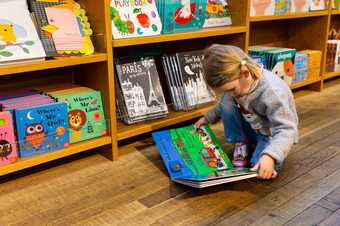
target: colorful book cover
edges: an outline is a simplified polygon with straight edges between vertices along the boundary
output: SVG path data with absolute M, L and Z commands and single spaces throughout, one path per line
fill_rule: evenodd
M 162 30 L 162 25 L 157 9 L 156 5 L 155 0 L 141 1 L 112 0 L 111 0 L 110 9 L 111 18 L 112 22 L 112 31 L 114 39 L 121 39 L 126 38 L 146 36 L 159 35 Z
M 86 12 L 79 4 L 72 0 L 61 0 L 49 1 L 29 0 L 30 6 L 34 14 L 39 34 L 46 52 L 47 56 L 56 56 L 87 55 L 94 54 L 94 47 L 91 38 L 90 38 L 93 33 L 91 26 L 86 15 Z
M 42 59 L 46 56 L 41 42 L 36 31 L 28 10 L 15 8 L 6 7 L 0 7 L 0 63 L 4 64 L 14 62 L 26 60 L 31 60 Z
M 309 10 L 309 0 L 288 0 L 287 4 L 287 8 L 288 12 L 295 13 L 308 12 Z
M 67 114 L 67 105 L 64 103 L 54 103 L 50 104 L 19 109 L 16 109 L 15 112 L 17 135 L 19 146 L 20 157 L 26 157 L 47 152 L 50 152 L 68 147 L 69 143 L 69 138 Z
M 222 26 L 231 25 L 232 23 L 230 10 L 229 9 L 228 0 L 207 0 L 207 4 L 205 14 L 205 22 L 203 26 L 204 28 L 211 27 Z
M 205 16 L 207 0 L 166 0 L 164 4 L 164 14 L 162 18 L 163 24 L 163 33 L 168 33 L 181 32 L 193 30 L 197 30 L 203 27 L 205 19 Z
M 223 180 L 228 177 L 247 176 L 252 177 L 256 177 L 256 172 L 251 172 L 245 168 L 236 172 L 231 163 L 227 155 L 223 150 L 217 139 L 209 126 L 205 125 L 197 129 L 192 125 L 185 127 L 155 132 L 152 135 L 167 170 L 172 180 L 191 186 L 200 187 L 210 186 L 227 182 Z M 218 180 L 222 180 L 220 182 L 215 182 Z M 208 181 L 212 181 L 209 183 L 204 183 Z
M 63 102 L 67 103 L 68 113 L 68 125 L 70 136 L 70 143 L 74 143 L 94 138 L 96 137 L 108 135 L 107 125 L 102 102 L 101 95 L 99 91 L 92 90 L 92 91 L 57 94 L 53 95 L 57 100 L 59 102 Z
M 251 16 L 267 16 L 274 15 L 275 13 L 275 0 L 251 0 L 251 13 L 250 11 Z
M 18 154 L 16 141 L 15 137 L 14 126 L 11 113 L 7 111 L 3 111 L 5 112 L 0 112 L 0 166 L 5 165 L 16 162 L 18 158 Z
M 326 5 L 325 0 L 309 0 L 309 10 L 311 11 L 315 11 L 322 10 L 326 9 Z
M 285 81 L 288 85 L 292 84 L 292 80 L 294 75 L 294 60 L 296 52 L 296 50 L 294 49 L 287 49 L 281 48 L 281 49 L 269 51 L 268 53 L 270 56 L 270 69 L 274 74 L 278 76 Z
M 277 15 L 281 14 L 286 13 L 286 0 L 275 0 L 275 15 Z

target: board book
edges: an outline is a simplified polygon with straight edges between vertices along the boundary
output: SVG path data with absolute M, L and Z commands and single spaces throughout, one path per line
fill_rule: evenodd
M 185 127 L 161 131 L 155 132 L 152 135 L 159 152 L 171 179 L 175 182 L 193 187 L 200 188 L 212 186 L 255 177 L 258 176 L 256 172 L 252 171 L 248 168 L 234 168 L 231 162 L 219 143 L 212 130 L 211 130 L 207 124 L 197 129 L 192 125 Z

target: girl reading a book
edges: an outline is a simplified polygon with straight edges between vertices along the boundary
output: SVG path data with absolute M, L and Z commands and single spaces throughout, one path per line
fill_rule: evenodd
M 258 171 L 259 178 L 266 179 L 270 179 L 275 177 L 279 171 L 284 160 L 291 148 L 298 138 L 298 119 L 293 96 L 291 90 L 285 82 L 271 72 L 264 69 L 253 61 L 251 58 L 238 47 L 223 45 L 213 45 L 205 50 L 205 69 L 207 81 L 209 85 L 224 92 L 219 103 L 194 124 L 197 128 L 206 123 L 215 123 L 221 119 L 224 126 L 226 141 L 235 145 L 233 164 L 237 167 L 247 167 L 249 156 L 252 169 Z M 249 145 L 253 143 L 257 145 L 251 157 L 249 155 Z

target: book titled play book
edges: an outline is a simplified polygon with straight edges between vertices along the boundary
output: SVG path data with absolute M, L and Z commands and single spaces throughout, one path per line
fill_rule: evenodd
M 185 127 L 155 132 L 152 135 L 171 179 L 175 182 L 193 187 L 200 188 L 212 186 L 250 178 L 256 177 L 257 173 L 247 168 L 234 168 L 226 153 L 223 150 L 214 134 L 207 124 L 195 130 L 193 125 Z

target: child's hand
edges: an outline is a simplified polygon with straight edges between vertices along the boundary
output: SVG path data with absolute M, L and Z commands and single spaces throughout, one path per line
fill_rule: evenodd
M 195 128 L 198 128 L 205 124 L 208 124 L 208 120 L 204 117 L 202 117 L 194 124 Z
M 277 172 L 274 169 L 275 164 L 275 160 L 268 155 L 262 155 L 262 156 L 256 164 L 252 169 L 252 170 L 257 171 L 258 169 L 258 178 L 265 179 L 271 179 L 276 177 L 277 176 Z

